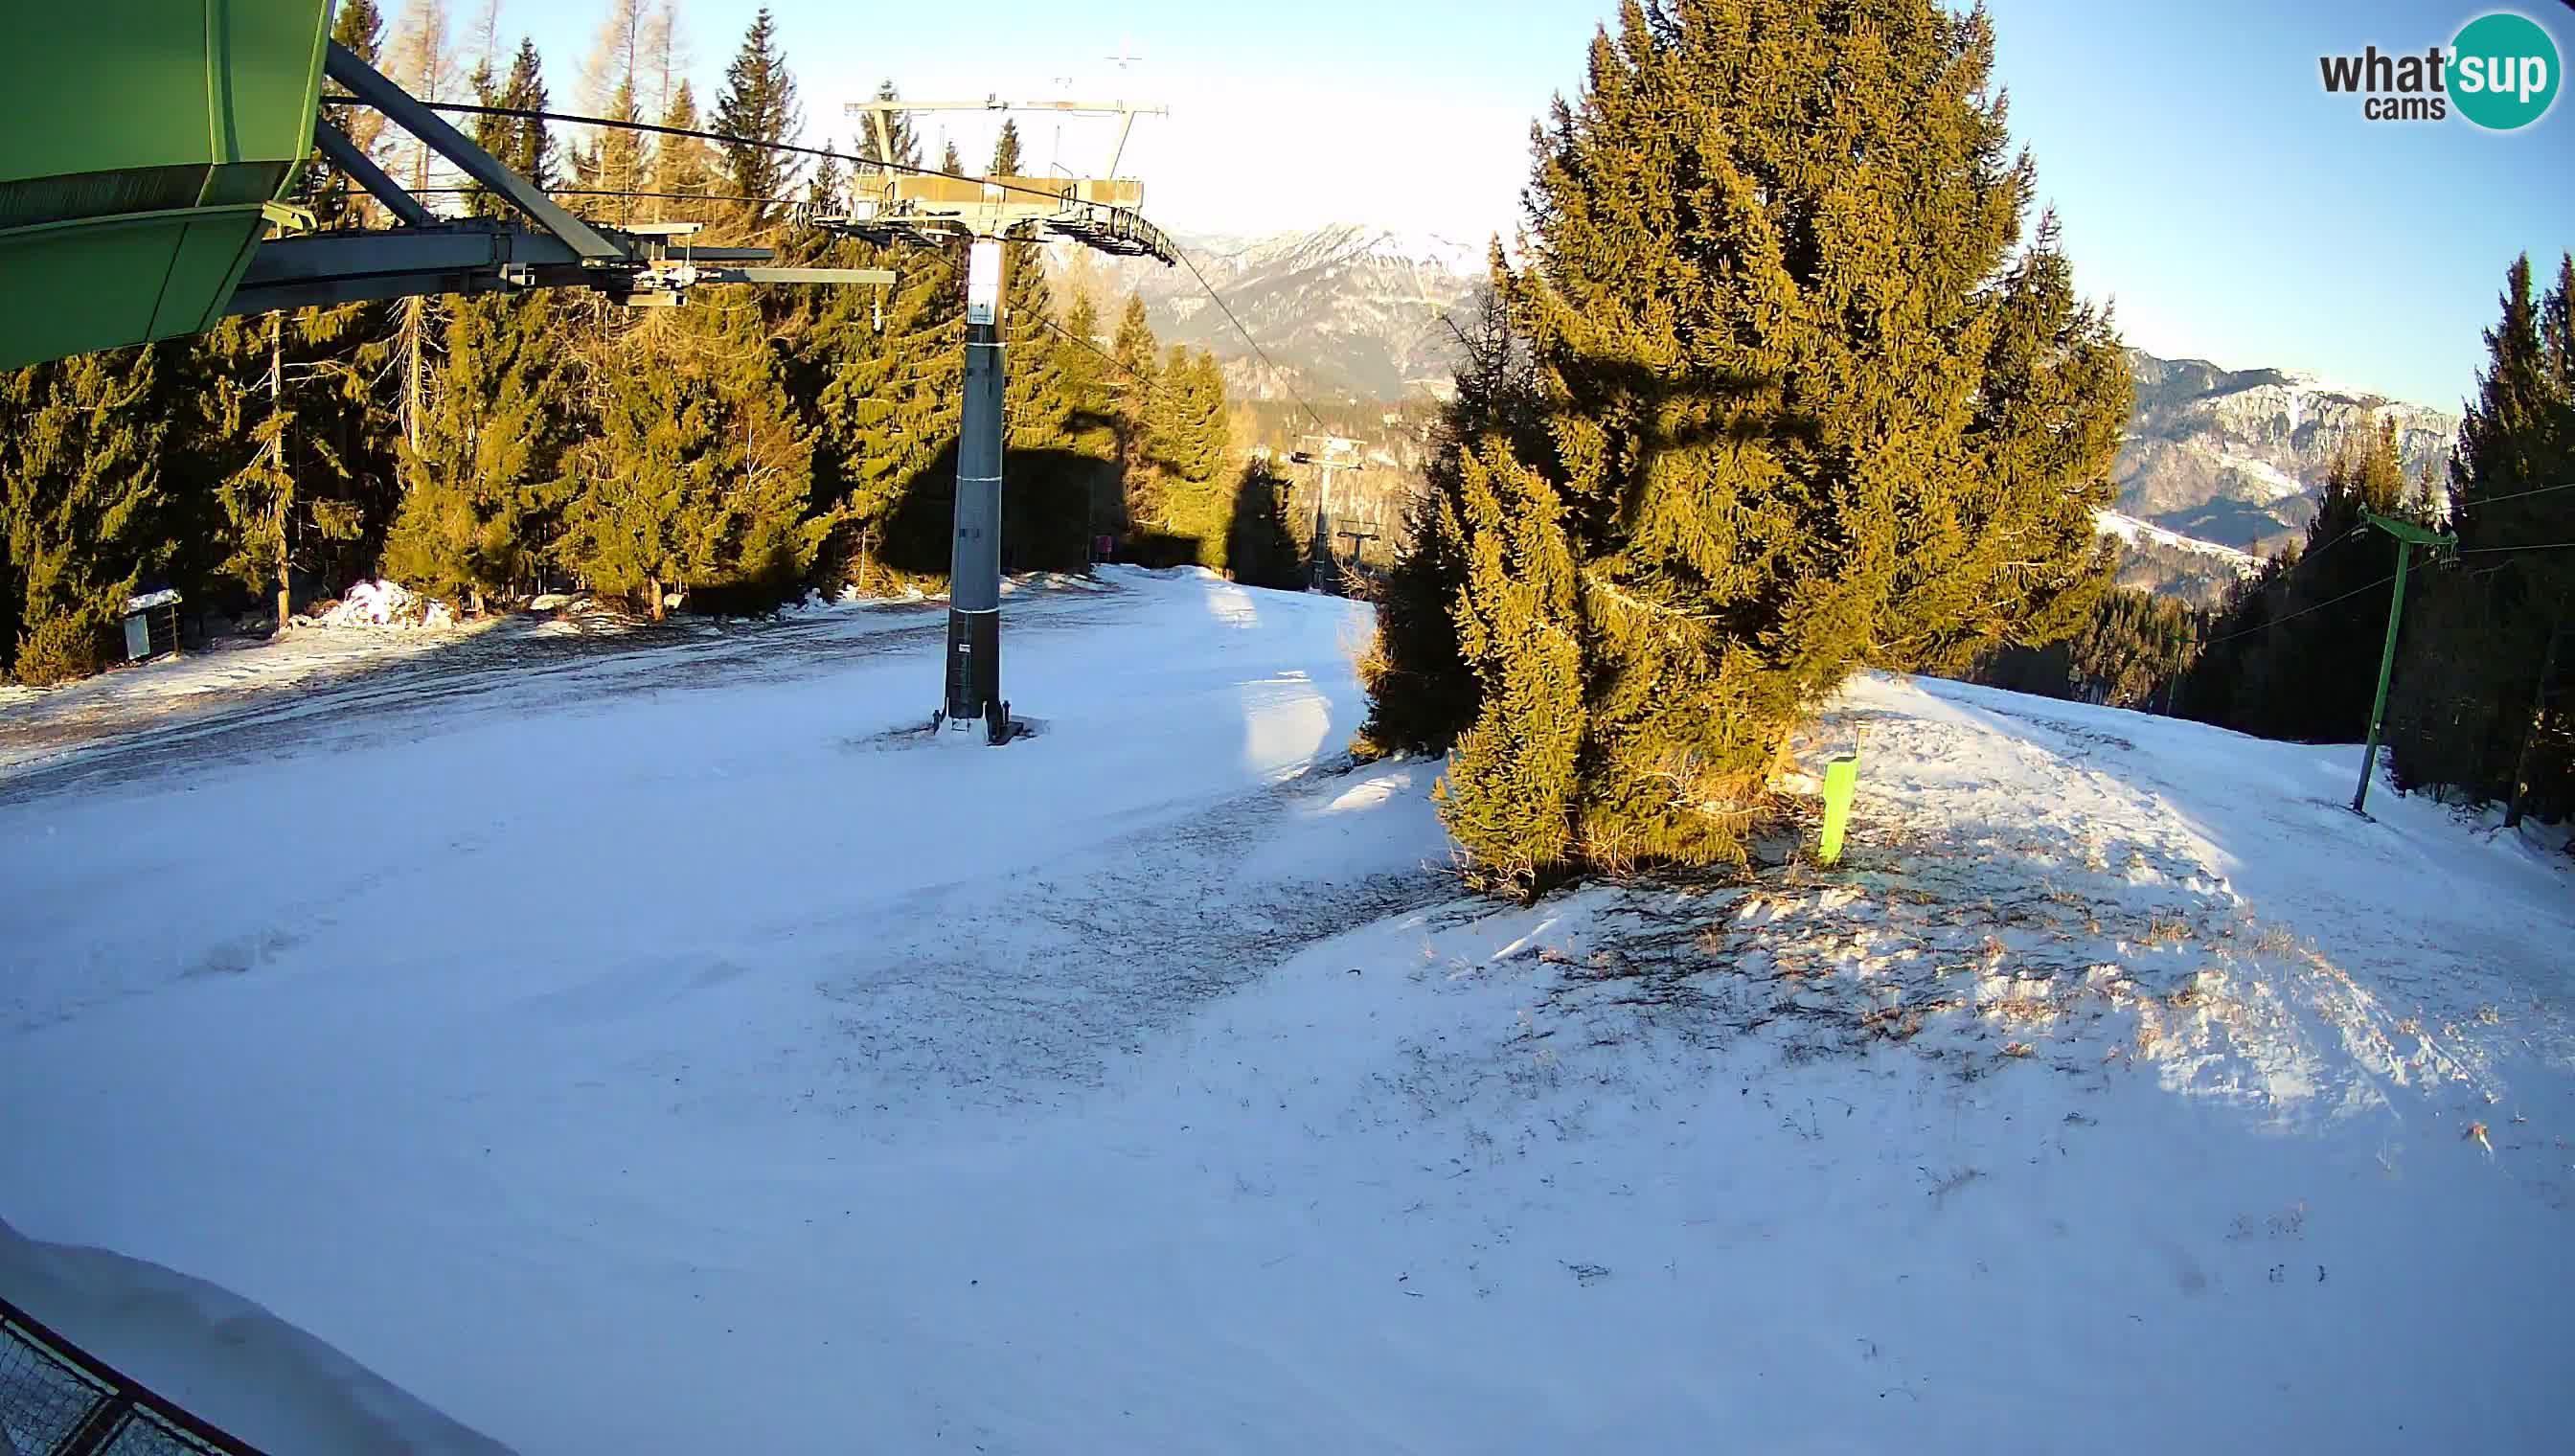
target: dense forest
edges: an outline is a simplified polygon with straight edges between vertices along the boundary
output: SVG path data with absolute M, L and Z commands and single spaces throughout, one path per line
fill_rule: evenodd
M 944 575 L 962 366 L 962 254 L 837 239 L 807 224 L 837 208 L 851 170 L 884 160 L 872 135 L 846 149 L 807 136 L 790 59 L 766 10 L 749 27 L 710 100 L 682 73 L 670 1 L 614 0 L 572 94 L 581 114 L 720 133 L 739 145 L 494 115 L 475 118 L 475 141 L 594 221 L 701 224 L 700 242 L 767 245 L 799 264 L 894 269 L 892 289 L 700 287 L 681 308 L 630 309 L 578 290 L 369 304 L 229 321 L 202 338 L 45 364 L 0 376 L 0 670 L 28 684 L 56 683 L 100 668 L 121 606 L 136 592 L 177 586 L 193 607 L 262 612 L 284 625 L 303 604 L 381 575 L 476 612 L 555 586 L 582 586 L 644 612 L 758 609 L 810 586 L 872 589 Z M 1275 474 L 1240 451 L 1214 359 L 1159 347 L 1138 301 L 1112 322 L 1079 303 L 1059 317 L 1035 243 L 1016 243 L 1006 261 L 1008 567 L 1082 568 L 1103 535 L 1148 561 L 1236 567 L 1251 579 L 1292 581 L 1300 569 Z M 334 36 L 423 98 L 535 111 L 568 109 L 533 43 L 505 46 L 488 7 L 472 34 L 453 35 L 440 0 L 416 0 L 391 29 L 371 0 L 344 0 Z M 407 187 L 452 211 L 495 216 L 502 205 L 448 175 L 427 150 L 371 114 L 348 109 L 352 137 Z M 302 193 L 325 227 L 381 226 L 377 203 L 314 157 Z M 916 129 L 898 114 L 890 161 L 922 165 Z M 1016 173 L 1020 138 L 1006 126 L 988 172 Z

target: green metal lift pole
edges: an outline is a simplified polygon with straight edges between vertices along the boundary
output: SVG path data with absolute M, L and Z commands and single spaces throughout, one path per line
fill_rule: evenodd
M 2365 521 L 2397 538 L 2400 550 L 2377 685 L 2368 723 L 2364 759 L 2352 806 L 2353 812 L 2365 815 L 2365 801 L 2374 773 L 2403 608 L 2410 556 L 2415 545 L 2438 547 L 2453 544 L 2456 539 L 2404 521 L 2385 518 L 2363 509 Z
M 2373 777 L 2381 733 L 2383 715 L 2391 679 L 2404 600 L 2412 543 L 2399 540 L 2400 551 L 2385 641 L 2374 700 L 2369 719 L 2364 759 L 2352 806 L 2355 813 L 2365 813 L 2365 799 Z

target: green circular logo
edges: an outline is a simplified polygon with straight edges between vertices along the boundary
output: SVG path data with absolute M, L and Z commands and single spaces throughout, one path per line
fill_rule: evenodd
M 2492 13 L 2472 21 L 2459 32 L 2453 44 L 2448 91 L 2459 112 L 2476 125 L 2494 130 L 2514 130 L 2535 122 L 2549 110 L 2561 85 L 2559 52 L 2548 32 L 2533 20 L 2515 13 Z

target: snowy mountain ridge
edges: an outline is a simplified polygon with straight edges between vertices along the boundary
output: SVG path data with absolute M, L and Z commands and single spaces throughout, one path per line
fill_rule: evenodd
M 1445 321 L 1483 275 L 1483 246 L 1433 234 L 1344 222 L 1301 231 L 1257 236 L 1175 235 L 1197 268 L 1167 268 L 1147 260 L 1108 260 L 1070 246 L 1050 251 L 1056 287 L 1089 293 L 1104 320 L 1113 321 L 1130 291 L 1144 298 L 1161 342 L 1209 349 L 1225 363 L 1230 387 L 1239 397 L 1389 400 L 1446 390 L 1454 363 L 1453 340 Z M 1201 273 L 1261 347 L 1257 353 L 1199 283 Z M 1276 369 L 1261 364 L 1259 351 L 1276 361 Z
M 2274 369 L 2227 370 L 2203 360 L 2167 360 L 2131 348 L 2128 353 L 2136 389 L 2135 408 L 2115 470 L 2119 512 L 2193 538 L 2273 552 L 2296 538 L 2312 515 L 2314 500 L 2337 453 L 2364 444 L 2368 434 L 2392 419 L 2397 427 L 2399 453 L 2410 478 L 2429 472 L 2442 482 L 2459 421 L 2456 414 L 2322 381 L 2312 374 Z

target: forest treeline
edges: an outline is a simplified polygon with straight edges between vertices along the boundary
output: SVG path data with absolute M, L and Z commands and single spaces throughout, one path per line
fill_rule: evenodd
M 892 288 L 700 287 L 681 308 L 627 308 L 584 290 L 404 301 L 233 319 L 201 338 L 44 364 L 0 375 L 0 671 L 32 685 L 59 682 L 100 668 L 121 606 L 135 592 L 175 585 L 195 604 L 268 605 L 282 623 L 297 603 L 382 575 L 470 609 L 579 584 L 658 618 L 673 601 L 722 611 L 763 607 L 811 586 L 876 588 L 945 574 L 962 367 L 962 251 L 833 239 L 805 222 L 840 210 L 853 169 L 887 160 L 871 132 L 846 149 L 806 136 L 794 74 L 770 13 L 757 16 L 709 101 L 678 66 L 674 9 L 613 0 L 574 98 L 583 114 L 725 134 L 740 145 L 497 116 L 474 118 L 475 141 L 594 221 L 702 224 L 699 242 L 768 245 L 796 264 L 895 270 Z M 1223 377 L 1209 354 L 1160 349 L 1138 299 L 1112 324 L 1078 298 L 1059 317 L 1036 243 L 1012 243 L 1005 263 L 1007 566 L 1021 570 L 1082 568 L 1102 535 L 1148 561 L 1233 567 L 1252 580 L 1293 581 L 1299 566 L 1274 477 L 1232 440 Z M 333 34 L 421 97 L 533 111 L 566 110 L 533 43 L 504 48 L 489 6 L 474 34 L 453 35 L 440 0 L 415 0 L 391 34 L 372 0 L 343 0 Z M 370 112 L 342 112 L 352 136 L 398 180 L 446 209 L 497 217 L 504 209 Z M 382 226 L 377 203 L 314 157 L 302 189 L 325 227 Z M 923 166 L 916 128 L 898 112 L 888 138 L 894 164 Z M 1020 136 L 1006 125 L 986 173 L 1020 173 Z

